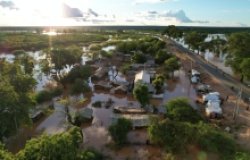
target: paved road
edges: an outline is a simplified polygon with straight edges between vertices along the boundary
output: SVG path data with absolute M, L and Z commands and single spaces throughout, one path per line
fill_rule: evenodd
M 238 94 L 240 89 L 238 89 L 242 86 L 242 100 L 250 98 L 250 87 L 248 87 L 237 80 L 231 76 L 225 73 L 221 70 L 209 63 L 203 59 L 198 55 L 194 53 L 180 45 L 173 41 L 171 42 L 174 43 L 176 48 L 185 53 L 187 53 L 187 54 L 193 61 L 210 74 L 215 77 L 228 87 L 233 87 L 236 89 L 232 90 L 237 94 Z

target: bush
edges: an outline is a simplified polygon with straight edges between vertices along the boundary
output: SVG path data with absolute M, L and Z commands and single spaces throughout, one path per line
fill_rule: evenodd
M 203 120 L 202 119 L 201 116 L 196 112 L 188 102 L 188 100 L 184 98 L 176 98 L 171 100 L 165 105 L 167 113 L 166 114 L 167 117 L 172 120 L 176 121 L 180 121 L 187 122 L 196 123 Z
M 146 62 L 147 60 L 146 56 L 142 53 L 138 52 L 134 53 L 134 55 L 132 57 L 132 62 L 137 63 L 138 63 L 142 64 Z
M 121 119 L 118 119 L 116 123 L 112 124 L 109 128 L 109 131 L 116 145 L 120 146 L 125 144 L 127 140 L 127 134 L 132 128 L 132 122 L 129 120 L 123 118 L 119 118 Z
M 103 160 L 104 158 L 104 156 L 100 153 L 95 150 L 91 149 L 88 149 L 84 151 L 79 154 L 78 159 L 79 160 Z
M 76 79 L 74 83 L 71 87 L 71 91 L 70 89 L 71 94 L 75 95 L 83 93 L 86 93 L 90 91 L 90 88 L 87 82 L 80 79 Z
M 201 122 L 197 124 L 193 124 L 189 122 L 180 122 L 167 120 L 161 121 L 158 119 L 152 119 L 149 127 L 148 128 L 148 132 L 150 140 L 154 143 L 164 147 L 172 153 L 176 153 L 184 151 L 189 144 L 197 145 L 203 150 L 214 153 L 219 154 L 220 158 L 227 160 L 232 160 L 235 155 L 236 151 L 236 145 L 232 137 L 231 137 L 226 133 L 215 128 L 207 124 Z M 242 157 L 247 156 L 247 154 L 243 154 Z M 242 155 L 237 155 L 240 156 Z
M 102 106 L 102 102 L 101 101 L 97 101 L 93 103 L 92 106 L 96 108 L 101 108 Z
M 53 97 L 53 96 L 50 91 L 46 90 L 43 90 L 37 93 L 35 98 L 36 98 L 37 103 L 41 103 L 51 101 Z
M 191 124 L 182 122 L 166 121 L 160 121 L 159 123 L 159 119 L 154 119 L 150 121 L 152 122 L 148 128 L 149 137 L 152 142 L 161 146 L 165 147 L 166 150 L 172 152 L 177 152 L 182 151 L 185 149 L 186 145 L 192 142 L 194 132 Z
M 248 152 L 237 152 L 235 155 L 235 156 L 234 160 L 250 160 L 250 153 Z
M 43 90 L 37 93 L 35 97 L 37 103 L 40 103 L 38 104 L 50 101 L 55 97 L 62 95 L 63 91 L 64 90 L 60 87 L 57 87 L 49 91 L 47 90 Z

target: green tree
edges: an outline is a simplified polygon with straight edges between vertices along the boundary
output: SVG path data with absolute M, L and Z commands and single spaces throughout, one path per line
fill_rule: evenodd
M 73 65 L 81 62 L 81 59 L 82 53 L 80 49 L 75 47 L 69 47 L 71 48 L 61 49 L 63 48 L 54 49 L 51 51 L 51 55 L 52 61 L 55 65 L 55 69 L 57 70 L 61 70 L 62 68 L 68 64 L 69 65 Z
M 170 57 L 171 59 L 171 56 L 168 52 L 164 50 L 161 50 L 157 52 L 155 56 L 155 62 L 160 65 L 161 64 L 163 64 L 165 60 L 169 59 Z
M 133 93 L 134 97 L 138 100 L 142 107 L 145 107 L 148 103 L 149 105 L 149 100 L 150 96 L 149 98 L 148 87 L 146 85 L 141 82 L 137 82 L 135 85 L 134 90 L 133 88 Z
M 167 59 L 164 63 L 164 70 L 166 73 L 167 74 L 171 73 L 173 78 L 174 75 L 174 71 L 181 69 L 179 68 L 181 67 L 179 62 L 177 58 L 175 57 L 174 57 Z
M 135 55 L 132 56 L 132 62 L 136 63 L 140 63 L 141 64 L 145 63 L 147 59 L 145 55 L 143 53 L 137 52 L 133 54 Z
M 89 92 L 90 90 L 90 89 L 87 82 L 80 79 L 76 79 L 74 83 L 71 87 L 71 94 L 76 95 L 83 93 Z
M 127 134 L 132 128 L 132 122 L 128 120 L 123 118 L 119 118 L 116 123 L 113 124 L 109 127 L 109 131 L 116 145 L 120 146 L 125 144 L 127 140 Z
M 176 38 L 181 38 L 183 36 L 183 32 L 175 26 L 173 25 L 171 25 L 167 27 L 163 32 L 163 34 L 165 34 L 169 36 L 169 37 Z
M 0 159 L 3 160 L 15 160 L 15 158 L 13 154 L 5 150 L 3 143 L 2 145 L 0 141 Z
M 165 79 L 163 75 L 159 74 L 161 75 L 157 75 L 155 79 L 152 81 L 154 82 L 152 82 L 156 90 L 156 93 L 160 93 L 160 91 L 161 91 L 164 84 Z
M 171 121 L 161 121 L 157 118 L 158 119 L 152 119 L 150 124 L 148 128 L 148 132 L 150 140 L 153 143 L 162 146 L 169 151 L 174 152 L 179 152 L 185 150 L 186 146 L 191 143 L 193 139 L 194 133 L 195 132 L 192 127 L 189 123 L 182 123 Z
M 86 65 L 78 65 L 80 66 L 75 66 L 66 76 L 59 80 L 63 84 L 67 84 L 74 83 L 76 79 L 81 79 L 86 81 L 91 75 L 92 74 L 92 70 L 91 70 L 90 66 Z
M 165 106 L 166 108 L 167 114 L 166 112 L 167 117 L 171 119 L 172 120 L 176 121 L 180 121 L 187 122 L 196 123 L 202 120 L 201 116 L 195 111 L 189 103 L 187 99 L 183 98 L 175 98 L 177 99 L 173 99 L 167 102 Z
M 228 45 L 227 47 L 229 55 L 227 58 L 226 64 L 230 66 L 233 69 L 234 73 L 242 75 L 241 76 L 241 81 L 245 80 L 244 79 L 245 74 L 243 74 L 243 68 L 241 67 L 247 66 L 247 61 L 244 62 L 244 64 L 242 64 L 244 59 L 250 58 L 250 33 L 247 33 L 244 32 L 240 33 L 235 33 L 231 34 L 228 40 Z
M 29 75 L 23 73 L 19 65 L 14 63 L 14 65 L 4 61 L 0 61 L 0 74 L 1 72 L 0 81 L 0 139 L 7 137 L 16 132 L 22 124 L 27 124 L 30 122 L 29 115 L 29 109 L 34 106 L 35 102 L 32 95 L 35 84 L 35 80 Z
M 54 159 L 58 160 L 73 159 L 77 159 L 78 157 L 79 150 L 79 145 L 82 143 L 83 139 L 80 128 L 76 127 L 72 128 L 68 131 L 64 133 L 54 135 L 50 136 L 46 135 L 43 135 L 38 138 L 34 138 L 27 142 L 24 149 L 20 151 L 17 155 L 18 160 L 39 160 L 37 159 L 50 160 Z
M 192 32 L 186 33 L 184 38 L 186 45 L 187 43 L 192 50 L 193 50 L 197 49 L 195 50 L 198 50 L 198 54 L 200 52 L 201 46 L 204 42 L 204 41 L 207 36 L 207 34 L 201 33 L 199 33 L 194 31 Z
M 250 58 L 245 58 L 247 59 L 244 59 L 240 65 L 240 67 L 242 71 L 242 75 L 248 80 L 250 80 Z

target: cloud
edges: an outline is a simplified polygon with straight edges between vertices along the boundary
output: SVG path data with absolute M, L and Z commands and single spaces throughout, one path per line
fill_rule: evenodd
M 186 14 L 183 10 L 179 10 L 179 11 L 174 12 L 176 11 L 170 11 L 164 14 L 162 14 L 162 16 L 171 17 L 175 18 L 179 21 L 183 23 L 192 23 L 193 22 L 190 18 L 186 16 Z
M 91 9 L 88 9 L 87 13 L 90 15 L 94 15 L 92 16 L 98 17 L 99 16 L 98 13 L 97 13 Z
M 13 9 L 17 10 L 18 9 L 12 1 L 6 1 L 2 0 L 4 1 L 0 1 L 0 6 L 4 8 L 7 8 L 12 10 Z
M 208 21 L 194 20 L 193 20 L 187 16 L 185 12 L 182 10 L 179 10 L 177 11 L 160 12 L 154 11 L 141 12 L 137 13 L 137 16 L 148 19 L 149 20 L 154 20 L 161 19 L 161 20 L 163 19 L 168 20 L 173 19 L 177 22 L 182 23 L 201 23 L 199 24 L 209 23 Z
M 146 3 L 152 3 L 150 4 L 156 3 L 160 3 L 172 1 L 178 1 L 176 0 L 134 0 L 133 3 L 135 5 Z
M 67 18 L 79 17 L 83 17 L 83 14 L 81 10 L 77 8 L 72 8 L 66 4 L 63 4 L 63 16 Z

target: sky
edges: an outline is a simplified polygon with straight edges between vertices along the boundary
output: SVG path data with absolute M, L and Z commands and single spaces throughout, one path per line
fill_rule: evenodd
M 250 0 L 0 0 L 0 26 L 77 26 L 100 25 L 154 25 L 165 26 L 169 25 L 186 26 L 225 26 L 250 27 Z

